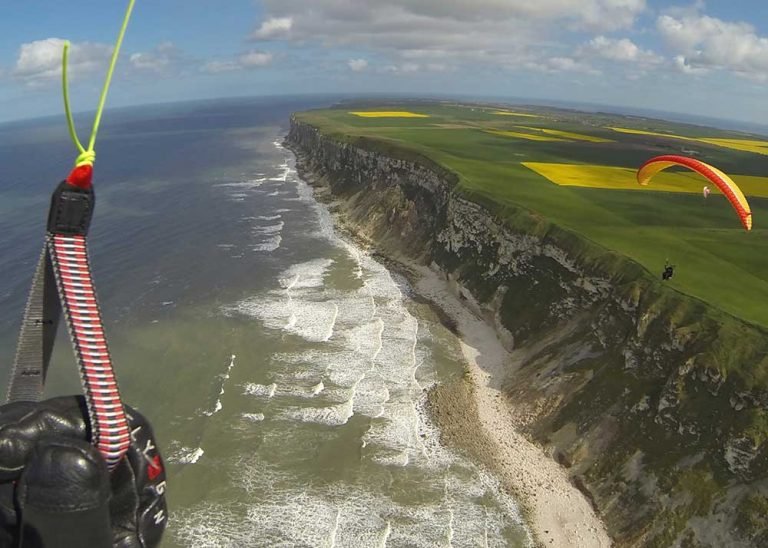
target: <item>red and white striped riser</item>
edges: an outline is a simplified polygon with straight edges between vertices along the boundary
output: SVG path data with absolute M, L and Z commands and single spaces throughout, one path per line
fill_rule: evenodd
M 130 431 L 114 373 L 91 276 L 85 236 L 48 235 L 48 243 L 59 293 L 77 359 L 89 413 L 94 443 L 105 459 L 111 470 L 117 465 L 130 445 Z

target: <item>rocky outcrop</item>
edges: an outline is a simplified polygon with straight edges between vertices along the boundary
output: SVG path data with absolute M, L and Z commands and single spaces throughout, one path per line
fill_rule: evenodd
M 569 471 L 574 482 L 590 498 L 619 546 L 768 546 L 768 443 L 768 336 L 765 331 L 663 286 L 639 265 L 523 210 L 497 212 L 492 204 L 460 192 L 457 177 L 427 158 L 388 143 L 328 135 L 294 117 L 288 138 L 303 167 L 327 183 L 357 229 L 388 253 L 408 255 L 442 272 L 465 298 L 496 330 L 512 354 L 504 386 L 520 417 L 518 427 L 550 451 Z

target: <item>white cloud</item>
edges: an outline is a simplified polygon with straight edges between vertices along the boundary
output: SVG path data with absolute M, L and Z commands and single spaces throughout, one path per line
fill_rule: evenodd
M 130 55 L 129 62 L 133 68 L 142 71 L 148 71 L 158 73 L 165 73 L 171 70 L 174 64 L 179 60 L 180 54 L 179 50 L 170 42 L 163 42 L 149 52 L 141 52 Z
M 448 65 L 440 63 L 432 63 L 422 64 L 411 62 L 406 62 L 398 64 L 391 64 L 380 67 L 379 72 L 398 74 L 411 74 L 423 72 L 445 72 L 450 70 L 453 68 Z
M 435 64 L 487 66 L 520 68 L 529 62 L 564 55 L 564 46 L 570 31 L 583 30 L 606 32 L 632 27 L 636 19 L 646 8 L 646 0 L 472 0 L 391 0 L 384 2 L 377 0 L 313 0 L 310 4 L 303 0 L 262 0 L 268 17 L 251 37 L 258 38 L 281 38 L 299 45 L 316 44 L 327 47 L 343 47 L 367 48 L 391 56 L 390 64 L 397 66 L 405 60 Z
M 425 65 L 426 70 L 433 72 L 447 72 L 452 70 L 451 66 L 445 63 L 429 63 Z
M 567 9 L 576 11 L 580 8 L 584 10 L 579 14 L 574 13 L 570 18 L 575 21 L 576 25 L 592 31 L 613 31 L 631 28 L 639 15 L 646 10 L 646 0 L 585 0 L 583 1 L 562 1 L 558 3 L 567 4 Z M 558 0 L 552 0 L 555 5 Z M 531 4 L 536 4 L 536 1 L 531 1 Z
M 365 59 L 350 59 L 347 63 L 348 67 L 353 71 L 358 72 L 365 70 L 368 66 L 368 61 Z
M 239 64 L 244 68 L 261 67 L 271 64 L 273 57 L 272 53 L 257 51 L 251 51 L 240 56 L 238 59 Z
M 50 38 L 22 44 L 12 74 L 17 79 L 29 85 L 36 86 L 61 78 L 62 54 L 65 40 L 58 38 Z M 105 70 L 112 52 L 112 46 L 106 44 L 90 43 L 73 43 L 70 48 L 68 74 L 73 79 L 98 71 Z
M 688 74 L 707 74 L 709 71 L 709 69 L 698 67 L 691 66 L 683 55 L 678 55 L 673 58 L 673 64 L 676 69 L 681 72 Z
M 216 60 L 205 63 L 202 68 L 202 71 L 213 74 L 241 70 L 241 67 L 236 62 L 232 61 L 220 61 Z
M 268 7 L 275 11 L 282 9 L 282 13 L 298 14 L 304 11 L 309 16 L 341 21 L 345 19 L 351 23 L 357 23 L 365 20 L 368 14 L 401 11 L 413 16 L 439 20 L 452 20 L 471 24 L 481 21 L 490 21 L 519 19 L 570 22 L 581 28 L 593 28 L 611 30 L 630 27 L 637 16 L 646 9 L 646 0 L 475 0 L 471 2 L 464 0 L 390 0 L 385 3 L 375 0 L 356 0 L 353 7 L 348 0 L 313 0 L 311 10 L 294 9 L 306 4 L 301 0 L 265 0 Z
M 526 68 L 542 72 L 551 73 L 560 73 L 564 72 L 581 73 L 595 75 L 600 74 L 600 71 L 594 68 L 587 63 L 570 57 L 551 57 L 542 61 L 530 62 L 526 63 Z
M 601 35 L 594 38 L 578 50 L 581 56 L 589 57 L 592 56 L 612 61 L 650 65 L 658 64 L 663 61 L 660 56 L 649 50 L 644 50 L 640 48 L 630 40 L 625 38 L 621 39 L 612 39 Z
M 692 16 L 696 16 L 705 11 L 706 5 L 704 0 L 694 0 L 691 4 L 674 6 L 668 7 L 662 10 L 662 13 L 668 15 L 678 18 Z
M 293 19 L 290 17 L 273 17 L 264 21 L 257 30 L 254 31 L 251 35 L 251 39 L 256 40 L 269 40 L 287 37 L 289 34 L 293 25 Z
M 682 16 L 662 15 L 657 20 L 657 29 L 664 41 L 675 57 L 675 65 L 685 72 L 708 70 L 727 70 L 743 76 L 760 79 L 768 76 L 768 38 L 759 36 L 751 25 L 741 22 L 728 22 L 715 18 L 695 13 Z
M 224 60 L 216 60 L 208 62 L 202 67 L 202 71 L 214 74 L 216 73 L 231 72 L 257 68 L 264 67 L 272 63 L 274 57 L 272 53 L 259 51 L 252 51 L 240 55 L 234 59 Z

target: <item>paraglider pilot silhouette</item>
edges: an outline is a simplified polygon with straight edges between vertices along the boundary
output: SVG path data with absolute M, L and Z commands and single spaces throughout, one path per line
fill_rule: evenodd
M 752 212 L 749 204 L 741 190 L 730 177 L 715 167 L 696 159 L 674 155 L 662 155 L 650 159 L 641 166 L 636 174 L 638 183 L 644 186 L 648 185 L 657 173 L 672 167 L 683 167 L 691 170 L 701 175 L 714 184 L 726 198 L 739 218 L 744 229 L 748 232 L 752 230 Z M 675 265 L 670 264 L 667 259 L 661 278 L 665 281 L 671 279 L 674 274 Z M 710 195 L 711 190 L 706 184 L 701 191 L 705 199 Z
M 671 279 L 674 274 L 674 271 L 675 265 L 669 264 L 669 262 L 665 260 L 665 266 L 661 276 L 663 280 L 667 280 Z

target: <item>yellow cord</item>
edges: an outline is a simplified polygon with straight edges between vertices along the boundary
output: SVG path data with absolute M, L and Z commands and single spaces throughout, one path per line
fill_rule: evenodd
M 62 81 L 64 104 L 69 132 L 73 142 L 80 153 L 76 160 L 75 166 L 87 165 L 92 166 L 95 161 L 95 143 L 103 111 L 117 60 L 132 12 L 136 0 L 129 0 L 129 2 L 112 56 L 104 85 L 102 89 L 90 138 L 88 148 L 83 147 L 77 136 L 69 102 L 67 70 L 70 45 L 69 41 L 65 42 L 64 46 L 62 64 Z
M 77 136 L 70 108 L 70 104 L 68 90 L 68 72 L 67 68 L 68 64 L 68 56 L 70 45 L 70 41 L 65 41 L 63 52 L 62 81 L 64 104 L 68 127 L 71 138 L 77 148 L 82 153 L 86 151 L 80 142 Z

